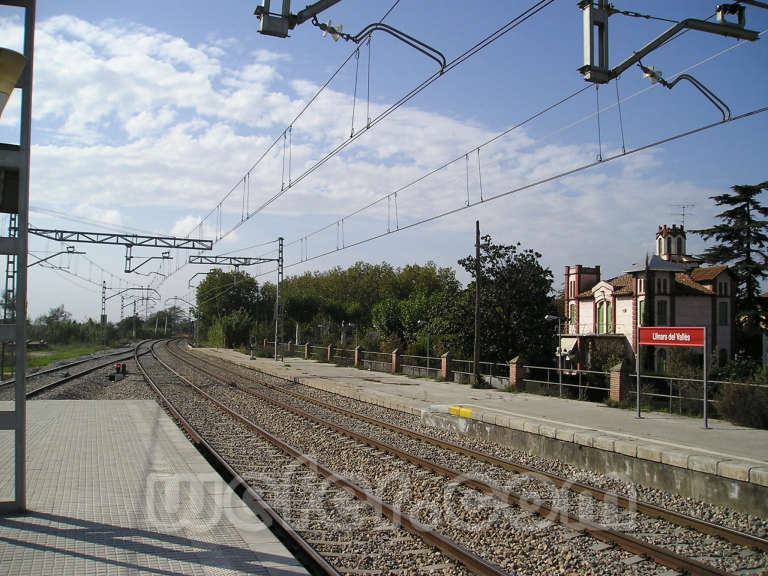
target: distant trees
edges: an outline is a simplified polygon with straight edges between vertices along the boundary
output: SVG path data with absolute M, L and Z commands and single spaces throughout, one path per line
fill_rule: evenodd
M 714 239 L 717 243 L 707 249 L 700 257 L 708 263 L 728 265 L 735 277 L 737 286 L 735 297 L 736 316 L 738 320 L 736 338 L 739 349 L 753 358 L 760 358 L 760 326 L 765 320 L 759 296 L 761 280 L 768 278 L 768 219 L 768 207 L 761 205 L 760 194 L 768 188 L 768 181 L 755 185 L 737 185 L 732 187 L 734 194 L 724 194 L 711 197 L 717 206 L 727 207 L 716 216 L 721 222 L 711 227 L 694 231 L 706 240 Z
M 768 190 L 768 181 L 755 185 L 736 185 L 732 187 L 734 194 L 724 194 L 711 197 L 717 206 L 724 206 L 728 208 L 717 215 L 721 222 L 709 228 L 692 231 L 707 240 L 714 238 L 717 243 L 707 249 L 700 257 L 707 263 L 729 265 L 737 281 L 736 304 L 737 314 L 750 324 L 756 325 L 758 321 L 760 281 L 768 277 L 768 219 L 768 207 L 761 205 L 759 196 L 763 190 Z
M 274 302 L 274 296 L 268 289 L 264 294 L 260 291 L 257 281 L 247 274 L 239 271 L 226 272 L 215 268 L 198 286 L 196 292 L 196 306 L 202 337 L 214 336 L 212 344 L 225 347 L 247 345 L 255 322 L 269 318 L 264 309 Z
M 552 272 L 540 264 L 541 254 L 530 249 L 519 249 L 520 245 L 502 245 L 492 243 L 491 237 L 486 235 L 481 238 L 480 265 L 481 285 L 480 298 L 481 360 L 504 362 L 522 353 L 528 363 L 548 361 L 552 358 L 552 329 L 543 318 L 552 310 Z M 453 330 L 459 335 L 463 353 L 467 355 L 471 350 L 473 308 L 468 303 L 474 298 L 475 272 L 475 256 L 469 256 L 458 261 L 473 278 L 458 307 L 453 307 Z

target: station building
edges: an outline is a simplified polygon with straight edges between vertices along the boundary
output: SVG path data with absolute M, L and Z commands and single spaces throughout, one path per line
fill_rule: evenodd
M 663 225 L 656 231 L 655 254 L 632 266 L 622 275 L 602 281 L 599 266 L 589 267 L 578 265 L 565 267 L 564 302 L 566 323 L 563 329 L 562 351 L 566 360 L 565 366 L 584 369 L 602 369 L 592 361 L 598 349 L 602 350 L 601 357 L 606 356 L 606 350 L 620 358 L 632 359 L 637 350 L 636 332 L 637 326 L 705 326 L 707 330 L 707 343 L 713 359 L 722 364 L 733 356 L 735 331 L 734 300 L 735 281 L 727 266 L 702 267 L 700 261 L 686 253 L 686 233 L 683 227 Z M 664 348 L 655 348 L 656 367 L 663 368 L 667 353 Z

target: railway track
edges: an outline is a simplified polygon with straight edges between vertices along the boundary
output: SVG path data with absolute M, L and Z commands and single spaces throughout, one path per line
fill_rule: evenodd
M 219 377 L 227 374 L 237 378 L 247 378 L 247 391 L 256 393 L 253 387 L 258 386 L 295 400 L 294 407 L 316 407 L 324 411 L 338 414 L 348 419 L 370 424 L 371 430 L 384 429 L 428 444 L 465 458 L 461 460 L 463 471 L 473 471 L 477 461 L 500 469 L 544 482 L 557 489 L 565 489 L 613 504 L 617 507 L 636 512 L 648 517 L 664 519 L 681 527 L 691 528 L 699 532 L 722 538 L 730 542 L 768 553 L 768 539 L 756 535 L 702 519 L 648 502 L 567 478 L 542 469 L 524 465 L 501 457 L 402 426 L 387 420 L 366 415 L 318 398 L 318 396 L 349 400 L 334 394 L 317 390 L 296 382 L 230 363 L 206 357 L 205 362 L 216 366 Z M 201 358 L 178 349 L 176 353 L 179 360 L 196 363 L 201 370 L 206 370 Z M 392 411 L 373 406 L 374 410 L 391 415 Z M 356 405 L 365 404 L 358 401 L 351 402 Z M 300 388 L 306 389 L 307 393 L 301 393 Z
M 135 349 L 128 349 L 93 357 L 81 359 L 25 375 L 25 382 L 27 389 L 26 398 L 32 398 L 65 383 L 77 379 L 122 360 L 127 360 L 133 357 Z M 16 380 L 10 380 L 0 384 L 0 400 L 12 400 L 15 393 L 14 386 Z M 81 369 L 70 374 L 70 369 L 80 367 Z M 65 376 L 59 376 L 64 372 Z
M 656 550 L 650 553 L 641 549 L 644 544 L 655 545 L 663 550 L 669 548 L 704 560 L 717 570 L 764 569 L 768 544 L 764 539 L 677 513 L 649 503 L 636 503 L 614 494 L 606 493 L 590 486 L 576 484 L 572 489 L 567 480 L 537 470 L 525 469 L 496 457 L 351 412 L 285 388 L 296 384 L 283 380 L 281 385 L 260 385 L 273 393 L 277 392 L 293 401 L 282 405 L 282 409 L 319 421 L 318 412 L 335 421 L 328 427 L 354 437 L 352 429 L 364 422 L 368 436 L 358 435 L 359 440 L 402 458 L 414 457 L 413 451 L 426 456 L 426 466 L 442 466 L 442 474 L 453 474 L 445 464 L 450 462 L 455 467 L 458 459 L 463 474 L 473 477 L 466 483 L 486 492 L 499 494 L 498 486 L 504 484 L 504 475 L 497 472 L 515 473 L 519 480 L 512 483 L 539 506 L 545 516 L 552 517 L 553 511 L 562 515 L 566 525 L 575 526 L 585 508 L 583 498 L 563 498 L 564 490 L 603 500 L 600 510 L 586 507 L 588 511 L 621 527 L 630 527 L 628 548 L 637 554 L 649 555 L 664 564 L 682 570 L 690 570 Z M 606 533 L 593 526 L 589 531 L 601 539 L 619 545 L 625 544 L 611 531 Z M 225 374 L 241 377 L 240 371 L 216 362 L 217 375 L 219 380 Z M 254 383 L 249 381 L 248 392 L 259 396 L 261 400 L 281 405 L 276 399 L 253 390 Z M 429 446 L 427 450 L 402 442 L 403 436 Z M 557 493 L 543 500 L 535 498 L 548 491 Z M 243 383 L 229 380 L 229 384 L 246 388 Z M 306 414 L 301 409 L 313 407 L 313 414 Z M 490 482 L 476 481 L 477 477 L 489 478 Z M 639 547 L 631 534 L 644 543 Z M 404 451 L 394 444 L 409 446 Z M 249 375 L 253 379 L 253 371 L 243 368 Z M 382 438 L 391 444 L 371 439 Z M 509 503 L 509 493 L 502 496 Z M 434 448 L 439 448 L 442 454 L 436 454 Z M 560 510 L 554 510 L 553 504 L 558 504 Z M 495 469 L 488 474 L 488 465 Z
M 566 530 L 555 547 L 565 549 L 563 542 L 573 540 L 577 548 L 584 549 L 587 534 L 601 543 L 588 545 L 592 551 L 604 550 L 616 545 L 633 556 L 622 560 L 642 573 L 647 569 L 640 558 L 650 558 L 659 564 L 690 574 L 724 574 L 726 570 L 757 569 L 765 565 L 765 541 L 727 529 L 721 531 L 731 539 L 726 541 L 716 525 L 706 525 L 695 519 L 685 517 L 672 524 L 666 517 L 671 513 L 650 505 L 652 515 L 640 514 L 636 509 L 622 510 L 613 499 L 589 508 L 590 512 L 621 527 L 632 527 L 634 531 L 612 529 L 576 514 L 585 503 L 584 496 L 594 504 L 594 488 L 580 492 L 580 498 L 563 497 L 565 483 L 541 485 L 541 474 L 523 473 L 488 462 L 495 457 L 456 449 L 443 442 L 430 442 L 392 426 L 305 398 L 294 391 L 286 394 L 286 380 L 282 386 L 255 384 L 252 370 L 246 386 L 237 372 L 217 363 L 216 374 L 185 355 L 188 362 L 196 362 L 194 370 L 203 372 L 208 385 L 213 381 L 221 382 L 226 373 L 226 386 L 213 387 L 208 391 L 224 402 L 247 407 L 244 393 L 258 400 L 261 406 L 268 404 L 281 413 L 273 431 L 286 427 L 299 430 L 308 423 L 336 436 L 339 443 L 353 442 L 385 454 L 382 458 L 396 458 L 419 468 L 415 474 L 437 475 L 462 490 L 462 497 L 474 499 L 486 506 L 503 506 L 537 516 L 541 525 L 538 529 L 526 527 L 534 532 Z M 508 476 L 514 471 L 518 490 L 511 490 L 501 482 L 496 470 L 481 470 L 479 465 L 496 467 Z M 474 468 L 469 475 L 445 464 L 459 459 L 462 471 L 474 461 Z M 491 537 L 478 539 L 477 550 L 499 544 Z M 490 559 L 509 569 L 520 569 L 514 565 L 504 565 L 505 553 L 500 552 Z M 504 518 L 510 531 L 519 526 L 520 519 L 510 522 Z M 290 402 L 282 402 L 273 398 L 277 392 Z M 168 350 L 178 363 L 180 351 Z M 495 505 L 479 499 L 478 493 L 490 499 Z M 453 532 L 454 539 L 472 537 Z M 691 525 L 701 526 L 705 534 L 693 529 Z M 579 557 L 570 550 L 565 557 Z M 302 434 L 291 436 L 301 443 Z M 492 526 L 486 531 L 492 533 L 498 527 Z M 495 537 L 500 542 L 504 537 L 497 533 Z M 192 374 L 192 363 L 185 367 Z M 255 418 L 264 418 L 255 410 Z M 541 498 L 542 490 L 550 495 Z M 311 406 L 312 414 L 304 410 Z
M 506 573 L 402 512 L 351 480 L 330 470 L 311 456 L 282 441 L 209 394 L 210 389 L 196 386 L 173 372 L 154 354 L 136 362 L 145 376 L 190 436 L 216 454 L 221 464 L 234 473 L 237 480 L 265 513 L 293 536 L 303 552 L 313 559 L 322 572 L 330 574 L 469 574 L 501 575 Z

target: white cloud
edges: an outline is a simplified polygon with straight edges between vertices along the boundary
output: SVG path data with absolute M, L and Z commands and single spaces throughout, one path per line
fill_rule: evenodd
M 330 86 L 267 155 L 243 183 L 242 176 L 319 87 L 302 78 L 288 80 L 279 71 L 289 56 L 265 50 L 252 51 L 242 65 L 232 56 L 238 45 L 231 39 L 213 39 L 196 46 L 165 33 L 128 22 L 91 23 L 66 15 L 38 22 L 32 192 L 34 204 L 64 210 L 76 205 L 74 213 L 111 224 L 155 229 L 159 222 L 172 222 L 169 235 L 213 238 L 241 222 L 246 212 L 256 210 L 352 134 L 352 108 L 355 104 L 354 133 L 364 129 L 368 109 L 359 96 L 356 103 L 344 86 Z M 346 243 L 455 208 L 480 198 L 480 179 L 485 199 L 595 160 L 596 147 L 539 140 L 522 128 L 481 149 L 479 157 L 473 149 L 494 135 L 487 127 L 411 106 L 403 106 L 288 192 L 264 212 L 280 218 L 280 232 L 290 241 L 397 190 L 449 160 L 458 159 L 425 180 L 399 191 L 397 200 L 383 201 L 346 223 Z M 655 177 L 660 155 L 648 151 L 599 168 L 527 190 L 442 222 L 435 234 L 446 236 L 437 248 L 448 250 L 458 245 L 469 220 L 482 213 L 484 229 L 493 233 L 495 242 L 521 242 L 551 256 L 556 277 L 562 263 L 628 262 L 644 249 L 671 197 L 704 198 L 712 193 L 688 184 Z M 232 248 L 241 240 L 254 243 L 272 233 L 247 222 L 221 243 Z M 0 19 L 0 32 L 19 35 L 19 23 Z M 384 111 L 385 103 L 371 103 L 372 117 Z M 218 211 L 213 208 L 231 187 L 231 193 Z M 336 229 L 326 234 L 332 247 L 337 239 Z

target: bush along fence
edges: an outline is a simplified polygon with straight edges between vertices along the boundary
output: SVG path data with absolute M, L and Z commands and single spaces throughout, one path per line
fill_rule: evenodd
M 518 356 L 506 363 L 480 362 L 480 374 L 485 383 L 495 388 L 590 401 L 603 402 L 628 408 L 637 406 L 637 376 L 626 362 L 618 364 L 608 371 L 598 371 L 528 365 Z M 703 379 L 681 378 L 651 374 L 641 374 L 640 405 L 644 411 L 651 410 L 682 414 L 697 417 L 702 415 L 705 401 L 711 415 L 725 418 L 739 424 L 768 429 L 768 385 L 763 384 L 709 380 L 707 398 L 704 397 Z M 332 344 L 327 346 L 314 346 L 309 343 L 299 345 L 289 342 L 278 345 L 277 352 L 279 357 L 298 357 L 365 370 L 407 375 L 470 384 L 473 373 L 473 361 L 454 359 L 449 352 L 439 357 L 406 355 L 397 350 L 388 353 L 365 351 L 361 346 L 351 349 L 340 348 Z M 261 352 L 265 356 L 274 356 L 275 343 L 264 339 Z

